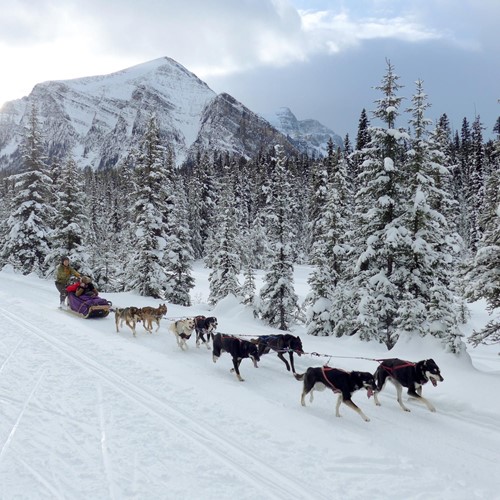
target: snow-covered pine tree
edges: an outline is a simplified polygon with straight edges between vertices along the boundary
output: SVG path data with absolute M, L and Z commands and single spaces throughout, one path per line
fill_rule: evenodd
M 330 317 L 332 309 L 332 295 L 334 286 L 334 278 L 328 258 L 327 239 L 331 217 L 327 212 L 327 200 L 329 184 L 328 165 L 332 160 L 334 153 L 332 140 L 329 144 L 329 154 L 325 160 L 314 165 L 312 177 L 311 216 L 310 228 L 312 245 L 310 256 L 310 262 L 314 267 L 308 282 L 312 290 L 305 299 L 307 333 L 316 336 L 327 336 L 332 334 L 333 328 Z
M 479 115 L 473 121 L 471 136 L 471 162 L 469 166 L 469 180 L 467 202 L 469 213 L 469 232 L 470 237 L 469 246 L 472 253 L 476 252 L 478 243 L 482 236 L 482 229 L 479 220 L 481 211 L 483 207 L 485 175 L 485 156 L 482 132 L 484 128 L 481 123 Z
M 398 218 L 401 210 L 402 187 L 401 158 L 405 141 L 409 136 L 404 130 L 396 129 L 395 125 L 402 99 L 397 93 L 401 87 L 391 62 L 387 61 L 387 71 L 380 85 L 375 88 L 382 92 L 382 97 L 376 101 L 377 107 L 373 113 L 386 127 L 370 127 L 370 141 L 360 153 L 362 161 L 359 182 L 360 187 L 355 197 L 357 226 L 354 234 L 353 253 L 354 260 L 351 265 L 352 281 L 350 287 L 357 295 L 353 299 L 353 308 L 357 309 L 356 327 L 363 339 L 375 339 L 386 344 L 388 348 L 393 347 L 398 337 L 393 325 L 398 313 L 399 281 L 398 277 L 399 255 L 406 235 L 399 232 Z
M 188 210 L 190 234 L 190 241 L 193 252 L 193 256 L 196 260 L 202 258 L 204 254 L 204 243 L 201 236 L 203 229 L 204 223 L 202 220 L 202 186 L 201 179 L 196 171 L 188 177 L 187 192 L 187 196 L 189 200 Z
M 475 331 L 469 340 L 475 346 L 482 343 L 491 344 L 500 342 L 500 276 L 499 272 L 500 266 L 500 154 L 496 158 L 496 168 L 488 178 L 486 186 L 483 211 L 480 218 L 480 223 L 483 228 L 483 235 L 478 245 L 478 249 L 472 261 L 469 265 L 465 276 L 466 288 L 466 297 L 473 302 L 482 298 L 486 300 L 489 312 L 495 316 L 481 331 Z M 500 131 L 499 129 L 496 145 L 498 152 L 500 153 Z
M 214 235 L 214 251 L 209 279 L 210 292 L 208 302 L 214 305 L 224 298 L 230 295 L 237 297 L 241 295 L 241 288 L 238 278 L 241 266 L 239 250 L 240 242 L 238 234 L 236 210 L 234 196 L 234 178 L 231 172 L 230 165 L 225 165 L 224 176 L 220 184 L 219 202 L 217 206 L 216 225 L 216 231 Z
M 256 269 L 265 269 L 269 261 L 269 247 L 267 233 L 265 223 L 265 218 L 264 209 L 259 209 L 251 222 L 247 240 L 248 244 L 247 260 L 250 266 Z
M 363 109 L 359 118 L 358 127 L 354 149 L 350 154 L 351 167 L 352 171 L 352 179 L 353 187 L 352 189 L 353 197 L 359 188 L 358 181 L 360 173 L 362 169 L 361 166 L 363 159 L 360 154 L 369 143 L 371 139 L 370 132 L 370 123 L 365 109 Z
M 266 269 L 270 261 L 268 236 L 267 232 L 266 213 L 267 200 L 270 189 L 270 182 L 269 169 L 270 157 L 260 154 L 254 161 L 251 168 L 249 181 L 251 189 L 251 205 L 249 213 L 250 221 L 250 226 L 247 241 L 248 250 L 247 255 L 248 264 L 254 269 Z
M 157 298 L 163 298 L 167 281 L 164 265 L 164 254 L 167 246 L 168 230 L 164 221 L 163 213 L 168 210 L 165 204 L 166 195 L 165 191 L 166 185 L 164 173 L 165 159 L 165 152 L 160 139 L 159 130 L 155 117 L 151 116 L 147 124 L 146 130 L 140 142 L 135 171 L 135 190 L 133 194 L 135 219 L 134 224 L 134 237 L 132 257 L 128 264 L 126 290 L 136 289 L 141 295 Z
M 327 231 L 325 235 L 326 247 L 326 255 L 333 284 L 332 299 L 333 305 L 330 316 L 334 335 L 338 337 L 352 334 L 355 328 L 352 312 L 352 292 L 350 285 L 352 275 L 348 264 L 350 255 L 353 251 L 351 239 L 352 235 L 352 213 L 354 198 L 351 190 L 355 185 L 348 173 L 348 152 L 339 150 L 336 155 L 338 159 L 333 164 L 333 168 L 329 182 L 328 194 L 326 210 L 327 218 Z
M 472 155 L 473 151 L 470 125 L 467 119 L 464 117 L 459 137 L 457 131 L 457 158 L 458 162 L 455 174 L 455 181 L 457 184 L 456 190 L 461 195 L 460 204 L 463 211 L 462 220 L 463 218 L 463 226 L 459 227 L 460 235 L 463 239 L 467 250 L 470 251 L 472 240 L 470 218 L 470 167 L 472 160 Z
M 10 180 L 14 185 L 14 195 L 12 199 L 11 212 L 6 223 L 6 239 L 0 251 L 3 261 L 10 264 L 25 275 L 33 272 L 43 277 L 47 269 L 46 259 L 50 250 L 49 241 L 51 229 L 50 222 L 53 216 L 53 208 L 50 204 L 52 184 L 52 180 L 48 174 L 45 162 L 44 147 L 36 108 L 33 104 L 29 113 L 27 126 L 25 128 L 22 146 L 22 157 L 19 167 L 20 172 L 11 176 Z
M 191 306 L 190 291 L 194 286 L 194 281 L 192 274 L 191 262 L 193 258 L 193 252 L 190 242 L 190 237 L 188 223 L 188 211 L 185 187 L 176 170 L 173 150 L 169 146 L 167 153 L 165 179 L 168 184 L 167 188 L 168 194 L 166 204 L 169 210 L 168 214 L 164 213 L 165 221 L 168 231 L 167 246 L 164 261 L 165 272 L 168 279 L 165 298 L 171 303 L 186 306 Z
M 255 302 L 255 294 L 256 290 L 255 277 L 255 273 L 253 269 L 249 264 L 244 269 L 244 282 L 241 290 L 242 302 L 244 304 L 253 307 Z
M 13 193 L 12 182 L 6 176 L 1 178 L 0 185 L 0 250 L 2 249 L 6 241 L 8 229 L 7 222 L 9 216 L 11 212 L 12 199 Z M 2 269 L 6 262 L 1 251 L 0 252 L 0 269 Z
M 98 232 L 103 235 L 103 241 L 98 241 L 95 250 L 97 267 L 95 271 L 103 291 L 120 292 L 124 290 L 127 282 L 127 262 L 129 261 L 135 238 L 135 217 L 134 208 L 131 200 L 135 191 L 134 175 L 137 152 L 133 150 L 128 153 L 127 161 L 114 168 L 104 169 L 96 171 L 96 187 L 99 194 L 106 202 L 101 206 L 103 211 L 99 215 L 99 227 Z
M 300 163 L 294 158 L 286 160 L 286 169 L 288 173 L 288 179 L 290 191 L 289 196 L 290 232 L 289 236 L 291 257 L 292 262 L 302 264 L 307 262 L 307 255 L 309 252 L 310 242 L 308 239 L 308 231 L 307 229 L 309 224 L 308 213 L 309 184 L 306 172 L 299 170 Z
M 88 232 L 89 224 L 86 205 L 88 198 L 83 188 L 82 175 L 73 158 L 69 157 L 62 166 L 54 165 L 59 174 L 55 179 L 54 189 L 55 197 L 55 215 L 53 223 L 54 228 L 50 236 L 51 250 L 47 256 L 48 274 L 52 275 L 62 256 L 69 256 L 73 266 L 85 274 L 89 274 L 91 270 L 89 266 L 89 250 L 86 236 Z
M 357 177 L 359 173 L 359 169 L 357 164 L 353 155 L 353 148 L 350 139 L 349 134 L 346 134 L 343 143 L 343 149 L 338 151 L 339 157 L 339 161 L 345 165 L 346 177 L 346 181 L 349 191 L 349 198 L 348 202 L 351 211 L 354 204 L 354 196 L 358 188 L 357 181 Z
M 293 276 L 293 263 L 291 259 L 291 253 L 289 237 L 292 232 L 290 225 L 290 207 L 294 205 L 289 198 L 291 191 L 288 180 L 288 174 L 286 170 L 286 158 L 282 147 L 278 145 L 275 148 L 275 157 L 272 163 L 274 167 L 271 183 L 267 215 L 270 233 L 269 237 L 272 256 L 272 261 L 269 269 L 264 278 L 264 285 L 260 291 L 260 316 L 271 325 L 282 330 L 288 330 L 291 323 L 299 311 L 298 298 L 294 291 Z
M 403 187 L 402 211 L 398 221 L 399 233 L 405 236 L 403 240 L 404 246 L 399 257 L 398 284 L 399 294 L 398 315 L 393 325 L 402 333 L 424 335 L 431 334 L 443 340 L 444 344 L 453 352 L 460 352 L 463 348 L 457 322 L 458 312 L 450 284 L 452 280 L 452 270 L 456 265 L 456 254 L 459 247 L 459 237 L 450 230 L 444 215 L 440 210 L 451 206 L 453 202 L 445 188 L 449 183 L 450 174 L 443 162 L 446 155 L 436 148 L 438 144 L 429 140 L 428 126 L 432 123 L 426 116 L 426 111 L 430 106 L 423 88 L 423 82 L 418 79 L 411 106 L 407 111 L 412 115 L 409 122 L 413 132 L 404 168 L 406 180 Z
M 215 229 L 215 220 L 217 199 L 216 197 L 217 191 L 214 170 L 214 166 L 212 161 L 207 153 L 203 153 L 196 168 L 195 173 L 198 177 L 200 185 L 199 193 L 197 193 L 198 198 L 193 201 L 196 211 L 191 213 L 190 218 L 191 222 L 196 221 L 196 229 L 192 233 L 192 243 L 193 249 L 198 249 L 202 252 L 200 256 L 205 258 L 206 265 L 211 268 L 211 250 L 210 246 L 213 241 L 213 233 Z

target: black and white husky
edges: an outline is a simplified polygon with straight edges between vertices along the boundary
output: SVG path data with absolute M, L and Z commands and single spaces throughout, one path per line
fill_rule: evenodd
M 404 411 L 411 411 L 402 403 L 402 391 L 403 387 L 407 388 L 409 396 L 425 404 L 431 412 L 436 412 L 435 408 L 426 398 L 422 397 L 422 386 L 430 381 L 434 387 L 435 386 L 444 380 L 441 374 L 438 366 L 433 359 L 422 360 L 415 363 L 395 358 L 390 359 L 380 360 L 380 364 L 374 375 L 375 380 L 377 385 L 377 389 L 374 395 L 375 405 L 381 406 L 376 393 L 382 391 L 388 379 L 395 385 L 397 393 L 397 400 L 399 404 Z
M 294 374 L 296 379 L 303 382 L 303 390 L 301 396 L 301 405 L 305 407 L 305 396 L 310 393 L 310 401 L 313 402 L 313 394 L 314 390 L 322 391 L 327 388 L 331 389 L 335 393 L 339 393 L 336 406 L 336 416 L 340 417 L 339 409 L 342 402 L 355 411 L 367 422 L 370 420 L 356 404 L 351 399 L 354 392 L 363 388 L 367 390 L 368 397 L 370 397 L 376 388 L 375 380 L 372 374 L 368 372 L 353 371 L 349 372 L 341 369 L 334 368 L 327 366 L 313 368 L 310 366 L 304 374 Z

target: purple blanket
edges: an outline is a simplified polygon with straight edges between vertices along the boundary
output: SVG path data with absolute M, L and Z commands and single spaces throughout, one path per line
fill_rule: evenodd
M 94 297 L 83 295 L 78 297 L 73 293 L 68 293 L 68 300 L 71 310 L 86 318 L 93 317 L 103 317 L 109 315 L 110 304 L 108 301 L 100 297 Z

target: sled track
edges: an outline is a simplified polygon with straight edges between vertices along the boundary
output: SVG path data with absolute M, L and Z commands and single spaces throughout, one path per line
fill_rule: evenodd
M 0 315 L 13 325 L 21 326 L 26 332 L 44 341 L 72 362 L 95 375 L 124 396 L 144 408 L 171 428 L 191 441 L 195 446 L 200 447 L 217 461 L 222 462 L 239 476 L 244 478 L 254 489 L 260 488 L 262 492 L 262 498 L 291 499 L 304 499 L 313 497 L 319 499 L 325 499 L 329 498 L 318 491 L 312 491 L 304 487 L 292 477 L 277 469 L 262 465 L 259 458 L 249 451 L 243 451 L 228 441 L 220 438 L 214 439 L 213 434 L 206 430 L 191 418 L 148 391 L 132 383 L 89 357 L 62 340 L 52 337 L 34 324 L 1 308 Z M 182 425 L 176 424 L 175 421 L 182 421 Z

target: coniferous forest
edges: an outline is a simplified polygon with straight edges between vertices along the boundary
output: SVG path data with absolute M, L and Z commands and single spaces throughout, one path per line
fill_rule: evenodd
M 330 142 L 326 158 L 287 157 L 280 145 L 249 160 L 216 151 L 200 151 L 194 164 L 177 167 L 172 149 L 161 137 L 153 114 L 137 150 L 129 151 L 126 161 L 111 168 L 84 171 L 70 158 L 48 157 L 36 109 L 32 108 L 17 171 L 0 173 L 0 268 L 9 265 L 20 272 L 50 278 L 63 255 L 69 256 L 74 266 L 93 277 L 101 291 L 132 291 L 180 305 L 190 305 L 191 262 L 202 258 L 210 270 L 210 303 L 215 304 L 231 293 L 255 310 L 255 315 L 275 327 L 286 331 L 294 322 L 304 322 L 310 335 L 331 336 L 360 335 L 362 339 L 379 341 L 391 349 L 401 334 L 437 336 L 452 353 L 464 348 L 458 326 L 467 320 L 467 302 L 484 298 L 492 314 L 500 309 L 500 117 L 494 125 L 494 140 L 483 140 L 484 127 L 478 115 L 471 123 L 465 118 L 455 131 L 444 113 L 435 124 L 429 120 L 429 101 L 422 81 L 416 81 L 411 99 L 403 99 L 399 79 L 390 63 L 377 89 L 379 97 L 372 112 L 361 111 L 356 138 L 345 137 L 342 150 Z M 302 305 L 294 292 L 293 272 L 294 264 L 311 264 L 310 294 Z M 500 319 L 493 314 L 490 324 L 469 339 L 475 343 L 500 342 Z M 257 291 L 254 272 L 265 269 L 265 285 Z

